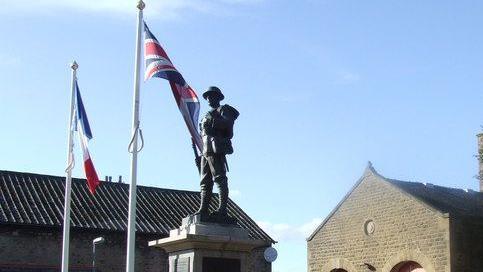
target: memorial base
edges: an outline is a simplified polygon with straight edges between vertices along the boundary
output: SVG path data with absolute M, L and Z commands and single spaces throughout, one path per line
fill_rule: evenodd
M 170 237 L 149 242 L 149 246 L 159 247 L 165 250 L 169 255 L 169 272 L 248 272 L 248 261 L 250 252 L 256 248 L 269 246 L 266 241 L 250 239 L 247 231 L 235 225 L 225 225 L 214 223 L 202 222 L 199 215 L 193 215 L 183 219 L 182 227 L 170 231 Z

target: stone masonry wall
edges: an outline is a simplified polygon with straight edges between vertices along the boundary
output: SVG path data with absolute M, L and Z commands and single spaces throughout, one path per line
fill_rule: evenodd
M 463 272 L 479 272 L 483 270 L 483 222 L 481 218 L 463 218 L 451 218 L 451 257 L 452 271 Z
M 267 247 L 262 247 L 264 248 L 255 249 L 250 253 L 249 258 L 249 271 L 252 272 L 271 272 L 271 263 L 267 262 L 264 257 L 264 252 L 266 248 Z
M 62 246 L 62 232 L 58 229 L 15 227 L 0 226 L 0 271 L 2 271 L 2 267 L 14 266 L 56 268 L 60 269 Z M 71 230 L 70 261 L 70 266 L 78 271 L 90 271 L 92 262 L 92 240 L 97 237 L 102 236 L 107 240 L 104 244 L 96 246 L 96 266 L 98 272 L 123 271 L 125 268 L 126 238 L 124 233 L 108 233 L 90 232 Z M 161 250 L 157 248 L 152 248 L 147 246 L 147 241 L 155 238 L 137 235 L 136 262 L 136 271 L 162 272 L 167 271 L 167 255 Z
M 343 268 L 350 272 L 361 271 L 369 271 L 364 262 L 372 265 L 377 271 L 390 272 L 393 267 L 403 261 L 412 260 L 418 262 L 429 272 L 450 272 L 449 241 L 449 219 L 402 192 L 371 171 L 367 171 L 363 180 L 358 186 L 326 223 L 324 227 L 308 242 L 308 272 L 328 272 L 336 268 Z M 372 219 L 375 225 L 375 231 L 371 236 L 364 233 L 364 223 Z

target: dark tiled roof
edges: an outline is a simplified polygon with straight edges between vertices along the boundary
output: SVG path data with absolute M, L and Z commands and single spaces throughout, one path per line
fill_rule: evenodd
M 469 190 L 468 191 L 460 189 L 444 187 L 431 184 L 427 184 L 415 182 L 410 182 L 384 178 L 385 180 L 396 186 L 411 195 L 438 210 L 445 213 L 450 213 L 450 215 L 459 215 L 483 217 L 483 193 Z
M 14 224 L 59 227 L 62 225 L 63 217 L 65 177 L 6 171 L 0 171 L 0 224 Z M 127 227 L 128 201 L 128 184 L 105 182 L 97 189 L 94 196 L 89 193 L 85 179 L 72 179 L 71 226 L 75 228 L 104 230 L 111 231 L 125 231 Z M 141 186 L 138 186 L 136 230 L 141 233 L 169 236 L 169 230 L 180 227 L 182 218 L 196 211 L 200 202 L 199 192 L 175 190 Z M 228 205 L 228 214 L 238 219 L 239 226 L 249 231 L 250 238 L 274 242 L 245 212 L 230 199 Z M 217 200 L 213 199 L 210 209 L 215 209 L 217 205 Z

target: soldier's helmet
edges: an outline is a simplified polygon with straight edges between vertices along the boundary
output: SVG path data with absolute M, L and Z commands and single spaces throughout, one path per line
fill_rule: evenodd
M 214 86 L 210 86 L 207 91 L 205 91 L 202 95 L 204 99 L 206 99 L 210 96 L 217 96 L 220 101 L 224 99 L 224 96 L 219 88 Z

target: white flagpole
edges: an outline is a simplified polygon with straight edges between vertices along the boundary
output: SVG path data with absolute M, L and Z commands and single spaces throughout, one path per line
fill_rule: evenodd
M 69 122 L 68 127 L 68 146 L 67 165 L 66 173 L 67 173 L 65 185 L 65 196 L 63 228 L 63 234 L 62 257 L 62 265 L 61 272 L 69 272 L 69 258 L 70 224 L 70 213 L 71 191 L 72 170 L 73 166 L 73 148 L 72 129 L 74 114 L 75 87 L 76 77 L 76 71 L 79 65 L 74 61 L 71 65 L 72 72 L 71 89 L 70 114 Z
M 139 104 L 140 76 L 140 69 L 142 57 L 141 55 L 143 20 L 143 10 L 145 6 L 144 2 L 140 0 L 137 5 L 138 10 L 137 21 L 136 48 L 135 62 L 134 83 L 133 106 L 132 135 L 132 139 L 130 144 L 131 160 L 131 180 L 129 192 L 129 205 L 127 245 L 126 272 L 134 272 L 135 262 L 135 240 L 136 218 L 136 196 L 137 162 L 138 144 L 137 139 L 140 132 L 139 123 Z

